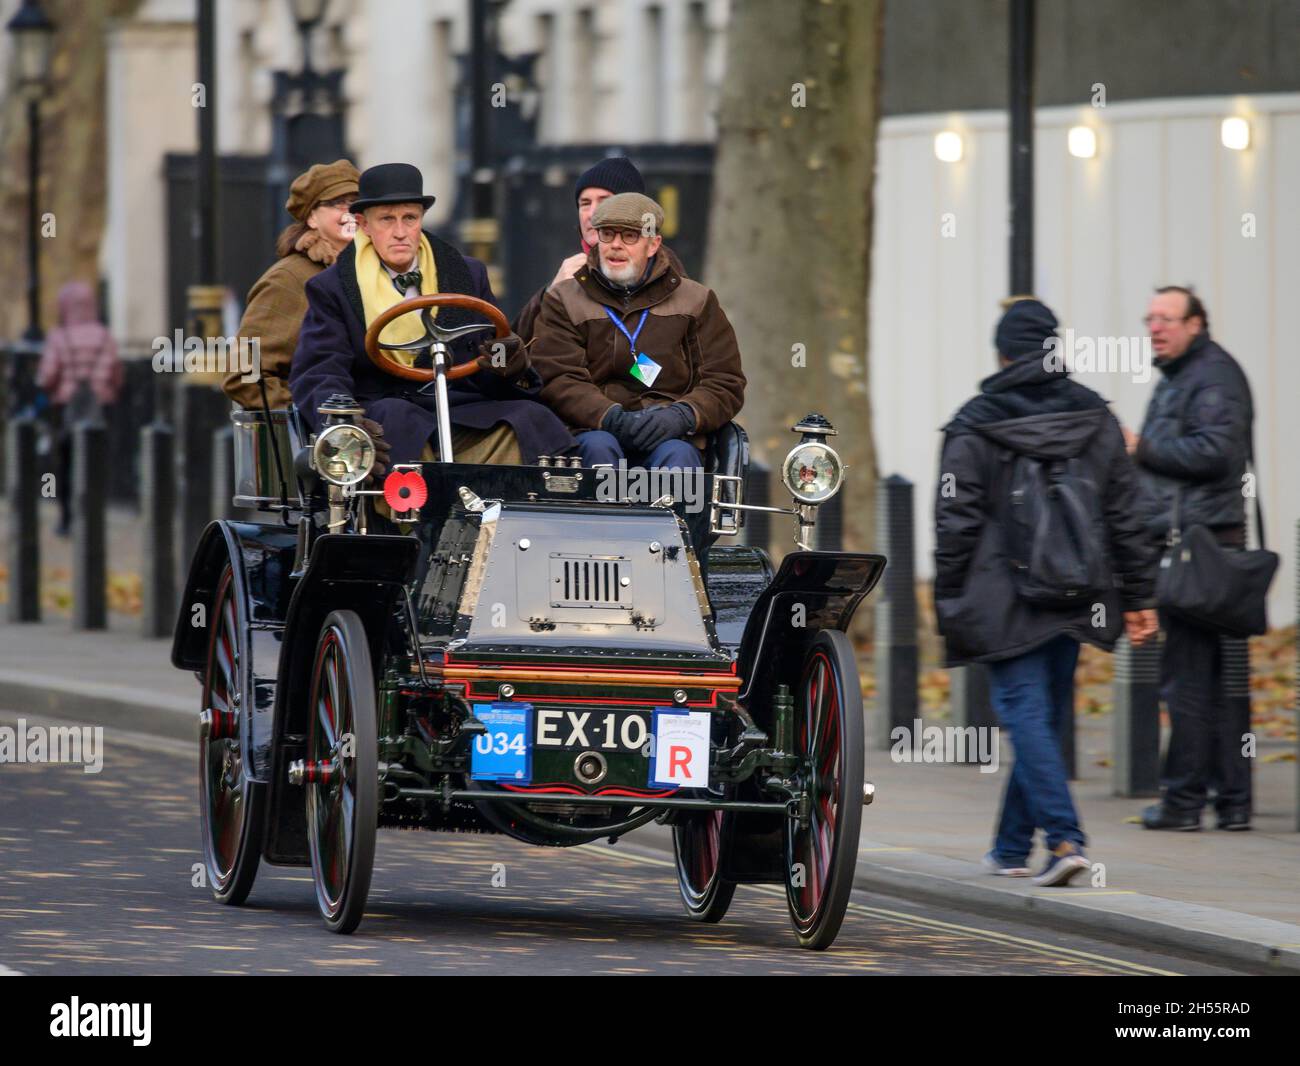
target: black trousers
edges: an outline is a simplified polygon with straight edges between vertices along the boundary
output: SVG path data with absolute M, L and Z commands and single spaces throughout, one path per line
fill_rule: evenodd
M 1212 792 L 1218 813 L 1251 810 L 1251 758 L 1243 754 L 1250 725 L 1248 642 L 1244 639 L 1223 637 L 1214 632 L 1162 614 L 1161 620 L 1165 635 L 1162 669 L 1162 695 L 1170 712 L 1171 732 L 1162 779 L 1165 807 L 1178 813 L 1200 813 Z

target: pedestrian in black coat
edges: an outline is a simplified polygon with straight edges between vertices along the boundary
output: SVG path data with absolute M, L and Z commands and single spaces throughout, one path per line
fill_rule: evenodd
M 1140 642 L 1155 631 L 1153 547 L 1143 528 L 1136 475 L 1118 423 L 1100 396 L 1070 379 L 1054 355 L 1057 321 L 1049 309 L 1030 297 L 1013 301 L 994 334 L 1002 369 L 981 383 L 980 394 L 965 404 L 945 428 L 935 507 L 935 609 L 950 663 L 988 662 L 991 700 L 1002 727 L 1011 734 L 1015 755 L 992 848 L 983 861 L 993 873 L 1026 877 L 1035 831 L 1041 829 L 1049 855 L 1035 882 L 1041 885 L 1062 885 L 1091 866 L 1084 853 L 1086 839 L 1069 790 L 1060 737 L 1073 702 L 1073 678 L 1081 640 L 1110 650 L 1120 635 L 1122 618 L 1132 640 Z M 1068 607 L 1049 607 L 1027 600 L 1013 576 L 1010 535 L 1013 467 L 1023 455 L 1028 462 L 1073 470 L 1071 485 L 1084 485 L 1095 494 L 1106 541 L 1104 547 L 1111 587 Z
M 1148 494 L 1147 529 L 1161 543 L 1169 532 L 1177 496 L 1180 528 L 1205 525 L 1226 548 L 1243 548 L 1246 540 L 1246 466 L 1252 449 L 1253 403 L 1247 379 L 1238 362 L 1210 337 L 1206 308 L 1190 289 L 1170 285 L 1155 292 L 1146 318 L 1161 379 L 1148 406 L 1140 436 L 1129 433 L 1126 437 Z M 1210 792 L 1214 792 L 1220 829 L 1249 830 L 1251 813 L 1251 759 L 1244 753 L 1242 736 L 1250 731 L 1249 687 L 1232 699 L 1226 688 L 1227 663 L 1234 658 L 1239 670 L 1249 670 L 1246 642 L 1171 616 L 1163 616 L 1162 693 L 1170 710 L 1171 734 L 1165 756 L 1162 802 L 1143 811 L 1143 823 L 1148 829 L 1197 830 Z

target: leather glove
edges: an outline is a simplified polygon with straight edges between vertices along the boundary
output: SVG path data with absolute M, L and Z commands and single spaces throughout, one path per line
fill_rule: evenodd
M 628 431 L 632 449 L 644 454 L 649 452 L 666 440 L 683 438 L 693 430 L 695 423 L 694 411 L 686 404 L 678 402 L 670 405 L 658 407 L 638 413 L 642 416 Z
M 529 369 L 531 364 L 527 351 L 519 335 L 512 333 L 503 338 L 491 338 L 481 343 L 478 348 L 477 364 L 485 371 L 493 374 L 508 382 L 515 381 Z
M 644 412 L 627 412 L 620 404 L 615 404 L 605 413 L 599 428 L 611 434 L 626 451 L 631 447 L 630 440 L 630 431 Z
M 360 425 L 373 440 L 375 451 L 375 462 L 370 476 L 367 480 L 367 484 L 376 479 L 381 478 L 387 473 L 391 465 L 391 444 L 385 439 L 382 424 L 363 416 L 360 420 Z

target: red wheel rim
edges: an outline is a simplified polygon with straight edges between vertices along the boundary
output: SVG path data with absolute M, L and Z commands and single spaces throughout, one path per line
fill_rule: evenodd
M 344 741 L 353 733 L 353 714 L 350 690 L 350 672 L 345 646 L 335 626 L 321 640 L 313 670 L 308 758 L 319 763 L 334 762 L 338 769 L 329 782 L 309 784 L 306 802 L 310 841 L 317 892 L 323 910 L 333 917 L 342 906 L 350 870 L 355 827 L 356 785 L 354 757 L 345 753 Z
M 803 764 L 800 774 L 804 787 L 812 794 L 808 826 L 802 827 L 793 819 L 787 834 L 789 893 L 792 915 L 801 932 L 815 927 L 825 905 L 835 856 L 843 767 L 840 724 L 841 696 L 835 672 L 826 654 L 819 650 L 811 659 L 800 691 L 802 711 L 798 719 L 796 748 Z
M 200 742 L 205 849 L 209 875 L 216 891 L 223 891 L 233 876 L 246 831 L 247 787 L 237 724 L 243 689 L 242 678 L 243 656 L 239 652 L 241 630 L 233 589 L 232 570 L 227 565 L 218 586 L 203 689 L 203 707 L 230 716 L 237 726 L 227 735 L 215 739 L 205 736 Z
M 695 900 L 703 900 L 716 880 L 720 866 L 723 811 L 707 811 L 689 820 L 682 828 L 677 840 L 681 854 L 679 868 L 684 890 Z

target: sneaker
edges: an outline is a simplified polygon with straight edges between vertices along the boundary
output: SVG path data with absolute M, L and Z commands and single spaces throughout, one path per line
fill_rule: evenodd
M 982 859 L 983 866 L 993 874 L 1010 877 L 1028 877 L 1031 872 L 1028 866 L 1021 863 L 1006 862 L 999 858 L 994 851 L 990 851 Z
M 1168 809 L 1161 802 L 1148 806 L 1143 810 L 1141 818 L 1144 828 L 1154 830 L 1197 831 L 1201 830 L 1201 818 L 1199 812 L 1179 812 Z
M 1251 829 L 1251 815 L 1249 809 L 1243 808 L 1225 810 L 1219 813 L 1217 825 L 1220 830 L 1233 831 L 1247 831 Z
M 1066 840 L 1053 849 L 1043 870 L 1033 879 L 1035 884 L 1041 886 L 1065 885 L 1080 872 L 1090 868 L 1090 863 L 1077 844 Z

